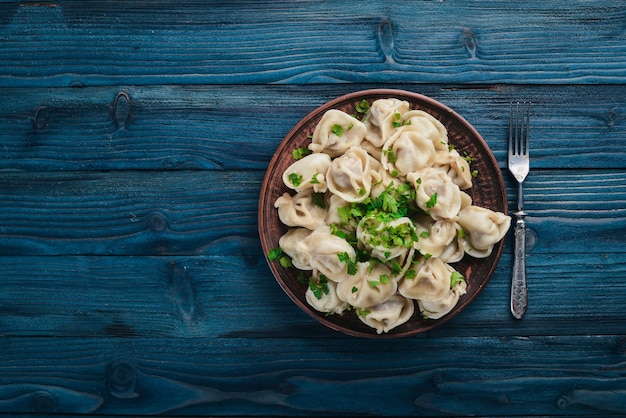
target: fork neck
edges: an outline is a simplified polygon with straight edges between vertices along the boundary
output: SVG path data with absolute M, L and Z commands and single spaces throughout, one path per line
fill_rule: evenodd
M 523 210 L 523 203 L 524 199 L 523 192 L 523 187 L 522 182 L 518 183 L 517 204 L 517 212 L 515 212 L 515 216 L 522 217 L 526 215 L 526 214 Z

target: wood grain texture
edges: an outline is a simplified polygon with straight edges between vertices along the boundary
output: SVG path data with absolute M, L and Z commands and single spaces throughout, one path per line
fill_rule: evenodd
M 258 255 L 257 206 L 263 171 L 193 171 L 177 170 L 161 172 L 140 171 L 87 172 L 4 172 L 0 178 L 0 255 L 218 255 L 234 252 Z M 624 212 L 626 197 L 625 170 L 602 171 L 534 170 L 528 178 L 526 200 L 530 251 L 569 254 L 624 252 L 623 237 L 626 227 Z M 510 178 L 505 176 L 509 189 L 509 201 L 512 206 L 514 195 Z
M 355 340 L 347 337 L 329 339 L 323 343 L 299 338 L 249 340 L 246 346 L 236 339 L 142 339 L 61 338 L 55 342 L 56 350 L 49 350 L 50 339 L 4 337 L 3 361 L 0 365 L 0 411 L 8 414 L 29 409 L 40 412 L 152 415 L 160 414 L 189 415 L 342 415 L 474 415 L 486 410 L 498 415 L 519 415 L 616 416 L 622 412 L 626 382 L 624 378 L 624 337 L 579 336 L 575 337 L 483 338 L 413 338 L 393 343 L 378 341 L 358 341 L 359 349 L 355 350 Z M 167 363 L 159 360 L 164 352 L 169 353 Z M 533 403 L 527 404 L 528 395 L 533 394 Z
M 615 1 L 368 1 L 152 1 L 0 1 L 0 416 L 13 418 L 97 416 L 297 416 L 372 415 L 469 416 L 624 416 L 626 412 L 626 280 L 626 9 Z M 529 306 L 523 321 L 514 320 L 508 311 L 512 244 L 509 236 L 500 265 L 484 291 L 466 310 L 441 327 L 409 339 L 379 341 L 350 338 L 326 328 L 298 309 L 273 280 L 257 237 L 257 203 L 260 184 L 268 162 L 285 134 L 314 108 L 343 94 L 371 88 L 396 88 L 426 94 L 453 108 L 478 129 L 505 170 L 510 101 L 533 101 L 531 125 L 532 169 L 526 188 Z M 510 178 L 505 175 L 511 208 L 515 195 Z
M 163 339 L 185 337 L 193 346 L 195 338 L 241 339 L 246 340 L 298 337 L 323 341 L 340 337 L 305 314 L 287 297 L 271 275 L 263 259 L 231 255 L 225 256 L 165 257 L 0 257 L 0 273 L 3 279 L 0 289 L 0 336 L 64 338 L 148 338 Z M 515 321 L 510 315 L 507 303 L 510 284 L 511 256 L 506 253 L 487 287 L 468 308 L 441 327 L 419 336 L 424 338 L 459 337 L 565 336 L 570 335 L 624 335 L 623 312 L 616 306 L 623 306 L 626 285 L 620 278 L 626 274 L 626 254 L 590 254 L 574 262 L 571 257 L 555 254 L 531 254 L 528 258 L 529 307 L 524 321 Z
M 122 84 L 257 84 L 280 83 L 298 84 L 352 82 L 489 83 L 621 83 L 626 73 L 626 15 L 620 3 L 577 1 L 570 2 L 488 1 L 470 2 L 400 2 L 390 5 L 381 1 L 363 3 L 356 7 L 350 2 L 257 2 L 245 1 L 212 3 L 167 1 L 118 3 L 112 2 L 4 3 L 0 21 L 0 58 L 6 70 L 0 78 L 1 84 L 16 86 L 84 86 Z
M 368 84 L 279 86 L 132 86 L 73 89 L 69 88 L 40 89 L 0 88 L 0 140 L 0 170 L 57 171 L 90 170 L 170 170 L 185 169 L 214 170 L 265 169 L 278 144 L 294 125 L 318 106 L 343 94 L 371 88 Z M 454 109 L 478 130 L 492 149 L 504 169 L 506 162 L 506 143 L 509 121 L 509 102 L 532 100 L 531 139 L 533 143 L 533 168 L 626 168 L 626 86 L 508 86 L 502 85 L 469 87 L 461 85 L 386 84 L 378 87 L 399 88 L 427 95 Z

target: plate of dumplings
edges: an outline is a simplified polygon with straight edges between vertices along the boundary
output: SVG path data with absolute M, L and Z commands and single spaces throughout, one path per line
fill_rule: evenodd
M 290 130 L 278 147 L 270 162 L 261 187 L 258 213 L 261 244 L 273 276 L 296 305 L 325 326 L 351 336 L 370 338 L 397 338 L 415 335 L 441 325 L 459 313 L 473 301 L 487 284 L 499 261 L 511 220 L 507 213 L 507 199 L 504 181 L 496 159 L 485 141 L 472 125 L 450 108 L 427 96 L 402 90 L 376 89 L 346 94 L 315 109 Z

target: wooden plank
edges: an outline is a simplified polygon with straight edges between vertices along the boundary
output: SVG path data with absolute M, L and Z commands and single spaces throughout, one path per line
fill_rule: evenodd
M 0 335 L 25 337 L 84 338 L 99 337 L 114 338 L 241 338 L 252 339 L 297 337 L 304 336 L 313 340 L 335 338 L 341 335 L 325 327 L 299 309 L 285 294 L 271 275 L 264 260 L 244 254 L 219 256 L 170 257 L 0 257 Z M 509 311 L 511 256 L 506 252 L 484 292 L 463 313 L 422 337 L 465 337 L 584 335 L 625 335 L 624 311 L 616 308 L 625 304 L 626 284 L 621 278 L 626 274 L 626 254 L 590 254 L 579 259 L 557 254 L 531 254 L 528 259 L 529 308 L 523 321 L 514 320 Z
M 259 256 L 257 212 L 258 194 L 264 173 L 260 171 L 176 171 L 167 172 L 131 171 L 97 172 L 52 172 L 48 173 L 4 172 L 0 178 L 0 255 L 219 255 L 236 247 L 248 248 L 255 257 Z M 531 252 L 559 254 L 600 254 L 624 250 L 623 237 L 626 231 L 624 171 L 551 171 L 534 170 L 528 178 L 526 202 L 530 232 L 528 245 Z M 507 176 L 510 203 L 515 196 Z
M 257 203 L 262 173 L 199 171 L 147 172 L 63 172 L 31 174 L 16 172 L 5 172 L 0 179 L 2 255 L 35 254 L 105 254 L 114 255 L 137 254 L 220 254 L 232 241 L 247 246 L 251 240 L 257 243 Z
M 0 89 L 0 140 L 0 170 L 56 171 L 89 170 L 259 169 L 264 170 L 280 141 L 298 121 L 318 106 L 345 93 L 376 87 L 402 88 L 431 96 L 452 108 L 474 125 L 492 149 L 502 167 L 506 165 L 506 145 L 509 123 L 509 102 L 528 99 L 533 102 L 531 128 L 533 168 L 626 168 L 626 86 L 482 86 L 476 87 L 408 84 L 378 85 L 341 85 L 304 86 L 137 86 L 90 88 L 20 89 L 10 88 Z
M 243 0 L 206 5 L 202 2 L 163 1 L 157 3 L 104 1 L 97 4 L 74 1 L 51 3 L 4 3 L 0 21 L 0 59 L 5 69 L 0 79 L 4 86 L 86 86 L 120 84 L 241 84 L 279 83 L 302 84 L 336 82 L 506 83 L 621 83 L 626 73 L 625 13 L 621 4 L 609 1 L 532 2 L 525 0 L 514 1 L 436 2 L 400 2 L 390 7 L 385 2 L 370 2 L 355 7 L 349 2 L 320 3 L 313 1 L 285 2 L 275 1 L 258 3 Z
M 303 338 L 249 339 L 164 338 L 142 339 L 63 338 L 54 340 L 55 349 L 50 350 L 51 338 L 3 338 L 3 360 L 0 364 L 0 411 L 7 414 L 29 410 L 42 413 L 91 413 L 109 415 L 143 415 L 174 414 L 178 416 L 254 415 L 446 415 L 493 415 L 616 416 L 624 413 L 626 383 L 623 372 L 625 338 L 616 336 L 581 336 L 577 337 L 483 338 L 417 338 L 394 342 L 364 341 L 347 338 L 330 338 L 319 344 Z M 168 361 L 163 361 L 163 353 L 168 353 Z

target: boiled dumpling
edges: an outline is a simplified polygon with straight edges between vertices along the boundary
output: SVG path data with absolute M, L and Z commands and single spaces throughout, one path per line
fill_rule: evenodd
M 329 155 L 321 153 L 307 155 L 301 159 L 296 161 L 287 168 L 283 174 L 283 183 L 289 188 L 299 192 L 311 188 L 318 193 L 326 191 L 326 173 L 331 164 L 331 159 Z
M 393 98 L 375 100 L 371 105 L 365 119 L 365 124 L 367 129 L 366 134 L 366 139 L 376 147 L 381 147 L 385 141 L 396 129 L 393 125 L 393 121 L 395 120 L 397 115 L 407 112 L 409 109 L 409 102 Z
M 337 282 L 343 280 L 347 273 L 348 264 L 340 259 L 347 256 L 350 260 L 356 260 L 356 255 L 355 250 L 346 240 L 331 233 L 330 227 L 325 225 L 313 231 L 300 242 L 296 244 L 296 249 L 298 253 L 308 253 L 311 267 L 317 270 L 329 279 Z
M 339 314 L 349 308 L 348 304 L 338 298 L 336 290 L 336 283 L 325 278 L 316 274 L 310 279 L 327 291 L 318 292 L 319 298 L 309 284 L 305 296 L 307 303 L 317 311 L 325 313 L 332 313 Z
M 477 258 L 488 257 L 491 253 L 494 245 L 502 239 L 510 227 L 511 217 L 500 212 L 496 212 L 486 208 L 470 205 L 462 210 L 459 214 L 458 224 L 462 227 L 466 234 L 465 238 L 466 246 L 465 250 L 467 254 Z
M 465 254 L 464 240 L 458 232 L 457 235 L 444 249 L 439 256 L 440 259 L 446 263 L 455 263 L 461 261 Z
M 433 165 L 434 167 L 444 171 L 450 178 L 452 182 L 456 184 L 462 190 L 469 189 L 472 185 L 472 173 L 468 161 L 464 158 L 455 149 L 450 151 L 440 151 L 438 152 Z
M 352 147 L 360 144 L 365 137 L 366 128 L 363 122 L 344 112 L 336 109 L 331 109 L 324 114 L 315 129 L 309 149 L 315 153 L 324 153 L 334 157 L 340 156 Z
M 423 137 L 431 141 L 434 147 L 438 150 L 449 150 L 448 141 L 447 130 L 441 122 L 428 113 L 420 110 L 411 110 L 402 115 L 400 123 L 403 126 L 399 129 L 405 130 L 409 130 L 417 132 Z
M 313 270 L 313 267 L 311 263 L 312 253 L 302 248 L 299 244 L 305 240 L 310 235 L 312 231 L 303 227 L 298 228 L 290 228 L 279 240 L 279 246 L 283 252 L 290 257 L 294 266 L 295 267 L 301 270 Z
M 366 308 L 383 302 L 396 293 L 397 287 L 397 282 L 390 269 L 383 264 L 376 263 L 372 266 L 367 262 L 358 262 L 356 274 L 352 275 L 348 275 L 345 279 L 338 283 L 337 290 L 338 297 L 352 306 L 360 308 Z
M 407 176 L 407 180 L 415 187 L 416 193 L 416 203 L 418 207 L 426 212 L 434 219 L 455 219 L 461 209 L 462 201 L 461 192 L 458 186 L 452 182 L 448 175 L 442 171 L 431 168 L 427 168 L 417 172 L 411 173 Z
M 466 294 L 466 282 L 461 280 L 454 288 L 450 289 L 448 293 L 444 298 L 437 300 L 418 300 L 419 309 L 426 318 L 433 319 L 439 319 L 451 311 L 456 305 L 461 295 Z
M 359 247 L 366 250 L 374 257 L 380 260 L 385 261 L 399 257 L 403 257 L 413 246 L 413 243 L 416 237 L 414 225 L 410 218 L 406 217 L 397 218 L 390 221 L 382 220 L 375 216 L 370 216 L 362 219 L 357 226 L 356 235 L 358 241 Z
M 314 202 L 314 193 L 313 189 L 306 189 L 292 196 L 287 193 L 285 193 L 275 201 L 274 205 L 278 210 L 279 217 L 282 223 L 288 226 L 296 227 L 298 226 L 307 228 L 313 230 L 325 224 L 326 210 Z
M 458 236 L 457 223 L 446 219 L 439 220 L 435 220 L 428 216 L 420 216 L 415 219 L 415 223 L 418 240 L 414 243 L 414 247 L 419 250 L 421 254 L 439 257 L 453 241 Z
M 358 202 L 362 201 L 368 197 L 371 189 L 372 181 L 372 176 L 370 172 L 370 157 L 365 150 L 359 147 L 352 147 L 343 155 L 334 159 L 331 164 L 327 174 L 328 189 L 333 193 L 348 202 Z
M 370 327 L 375 328 L 378 334 L 385 333 L 407 322 L 412 316 L 414 312 L 414 302 L 397 294 L 395 294 L 386 301 L 360 312 L 358 318 Z
M 396 173 L 401 176 L 405 176 L 410 173 L 431 166 L 435 158 L 436 151 L 432 141 L 422 135 L 419 131 L 407 130 L 399 130 L 394 135 L 385 142 L 382 152 L 381 162 L 388 171 Z
M 454 271 L 452 267 L 443 262 L 439 258 L 431 257 L 414 267 L 415 273 L 411 279 L 406 275 L 399 285 L 398 290 L 400 294 L 406 297 L 414 299 L 418 299 L 439 300 L 446 296 L 450 288 L 451 276 Z

